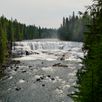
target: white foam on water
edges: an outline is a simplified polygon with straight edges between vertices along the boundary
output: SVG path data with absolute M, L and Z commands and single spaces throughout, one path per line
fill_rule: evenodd
M 55 70 L 51 67 L 42 67 L 42 70 L 46 72 L 53 72 Z
M 42 40 L 35 40 L 27 41 L 15 42 L 15 46 L 13 46 L 13 51 L 12 51 L 14 54 L 22 56 L 23 57 L 15 58 L 13 59 L 16 60 L 38 60 L 36 59 L 45 60 L 51 61 L 53 60 L 57 60 L 64 55 L 65 55 L 65 60 L 71 60 L 80 62 L 81 60 L 80 61 L 79 57 L 83 57 L 84 56 L 81 49 L 83 44 L 84 43 L 74 42 L 61 41 L 57 40 L 46 40 L 48 39 L 44 40 L 44 39 Z M 26 55 L 27 53 L 27 57 Z
M 18 83 L 25 83 L 25 80 L 21 79 L 20 79 Z

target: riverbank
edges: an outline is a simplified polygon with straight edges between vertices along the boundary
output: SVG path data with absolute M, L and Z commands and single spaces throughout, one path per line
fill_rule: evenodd
M 9 60 L 5 63 L 0 66 L 0 79 L 5 76 L 6 76 L 5 70 L 10 66 L 12 66 L 12 64 L 19 64 L 20 62 L 21 61 L 16 61 L 11 59 L 10 57 Z

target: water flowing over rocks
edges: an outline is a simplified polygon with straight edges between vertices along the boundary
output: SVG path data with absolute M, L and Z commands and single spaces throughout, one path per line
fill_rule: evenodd
M 76 42 L 67 42 L 55 40 L 48 40 L 42 39 L 44 40 L 35 40 L 29 41 L 15 42 L 15 47 L 14 45 L 12 53 L 13 51 L 14 56 L 16 56 L 13 60 L 11 65 L 6 67 L 5 73 L 6 75 L 0 81 L 0 101 L 3 102 L 73 102 L 71 98 L 68 96 L 76 89 L 73 87 L 76 83 L 76 74 L 77 70 L 83 65 L 80 64 L 81 60 L 79 57 L 83 57 L 84 56 L 81 49 L 82 47 L 82 43 Z
M 28 60 L 26 59 L 31 60 L 41 59 L 48 60 L 74 60 L 76 59 L 77 61 L 80 60 L 79 57 L 83 57 L 83 54 L 81 49 L 82 45 L 82 43 L 76 42 L 70 42 L 64 41 L 52 40 L 48 41 L 50 40 L 45 40 L 41 39 L 43 40 L 38 41 L 40 40 L 37 41 L 37 40 L 24 41 L 20 42 L 15 42 L 13 47 L 12 50 L 13 48 L 12 52 L 14 56 L 19 57 L 23 57 L 19 59 L 19 58 L 17 59 L 22 60 Z

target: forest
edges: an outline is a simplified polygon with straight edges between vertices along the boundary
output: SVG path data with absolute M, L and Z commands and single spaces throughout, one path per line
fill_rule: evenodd
M 84 34 L 83 34 L 87 29 L 87 27 L 85 25 L 89 24 L 91 20 L 91 18 L 89 14 L 87 13 L 89 12 L 85 12 L 83 15 L 83 13 L 79 11 L 79 13 L 78 11 L 79 15 L 75 15 L 75 12 L 73 12 L 72 16 L 66 17 L 67 18 L 63 17 L 63 22 L 58 30 L 58 33 L 59 39 L 63 40 L 72 41 L 76 41 L 83 42 L 84 38 Z
M 72 96 L 75 102 L 102 102 L 102 0 L 93 0 L 93 4 L 92 5 L 87 7 L 87 10 L 83 13 L 79 12 L 79 15 L 75 15 L 74 11 L 72 15 L 72 16 L 67 17 L 63 17 L 63 22 L 59 28 L 57 29 L 48 28 L 44 28 L 38 27 L 34 25 L 30 25 L 28 26 L 17 21 L 16 18 L 14 21 L 13 19 L 9 20 L 6 17 L 2 16 L 0 18 L 0 67 L 8 61 L 12 54 L 11 52 L 12 48 L 12 42 L 17 41 L 33 39 L 42 38 L 57 38 L 57 37 L 62 40 L 84 42 L 83 51 L 85 54 L 84 58 L 82 60 L 82 64 L 83 64 L 82 68 L 78 70 L 77 75 L 77 85 L 74 87 L 78 90 L 73 94 L 72 93 L 71 98 Z
M 84 33 L 85 37 L 84 42 L 83 51 L 85 54 L 82 64 L 83 64 L 82 68 L 78 70 L 77 75 L 78 80 L 77 81 L 77 85 L 75 87 L 78 89 L 73 96 L 75 102 L 102 102 L 102 0 L 94 0 L 92 5 L 88 7 L 88 11 L 90 12 L 91 20 L 90 24 L 89 24 L 85 26 L 89 29 L 85 32 Z

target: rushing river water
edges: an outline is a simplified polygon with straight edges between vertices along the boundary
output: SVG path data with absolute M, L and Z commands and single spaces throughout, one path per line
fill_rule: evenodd
M 69 42 L 54 40 L 42 39 L 44 40 L 36 40 L 28 41 L 16 42 L 14 47 L 13 48 L 13 54 L 17 57 L 12 59 L 14 60 L 18 60 L 21 62 L 19 63 L 13 64 L 6 68 L 5 73 L 7 74 L 0 81 L 0 102 L 72 102 L 71 98 L 68 95 L 72 93 L 75 90 L 73 86 L 76 84 L 76 74 L 77 70 L 81 67 L 80 61 L 81 63 L 80 57 L 84 57 L 81 49 L 82 47 L 82 43 L 76 42 Z

